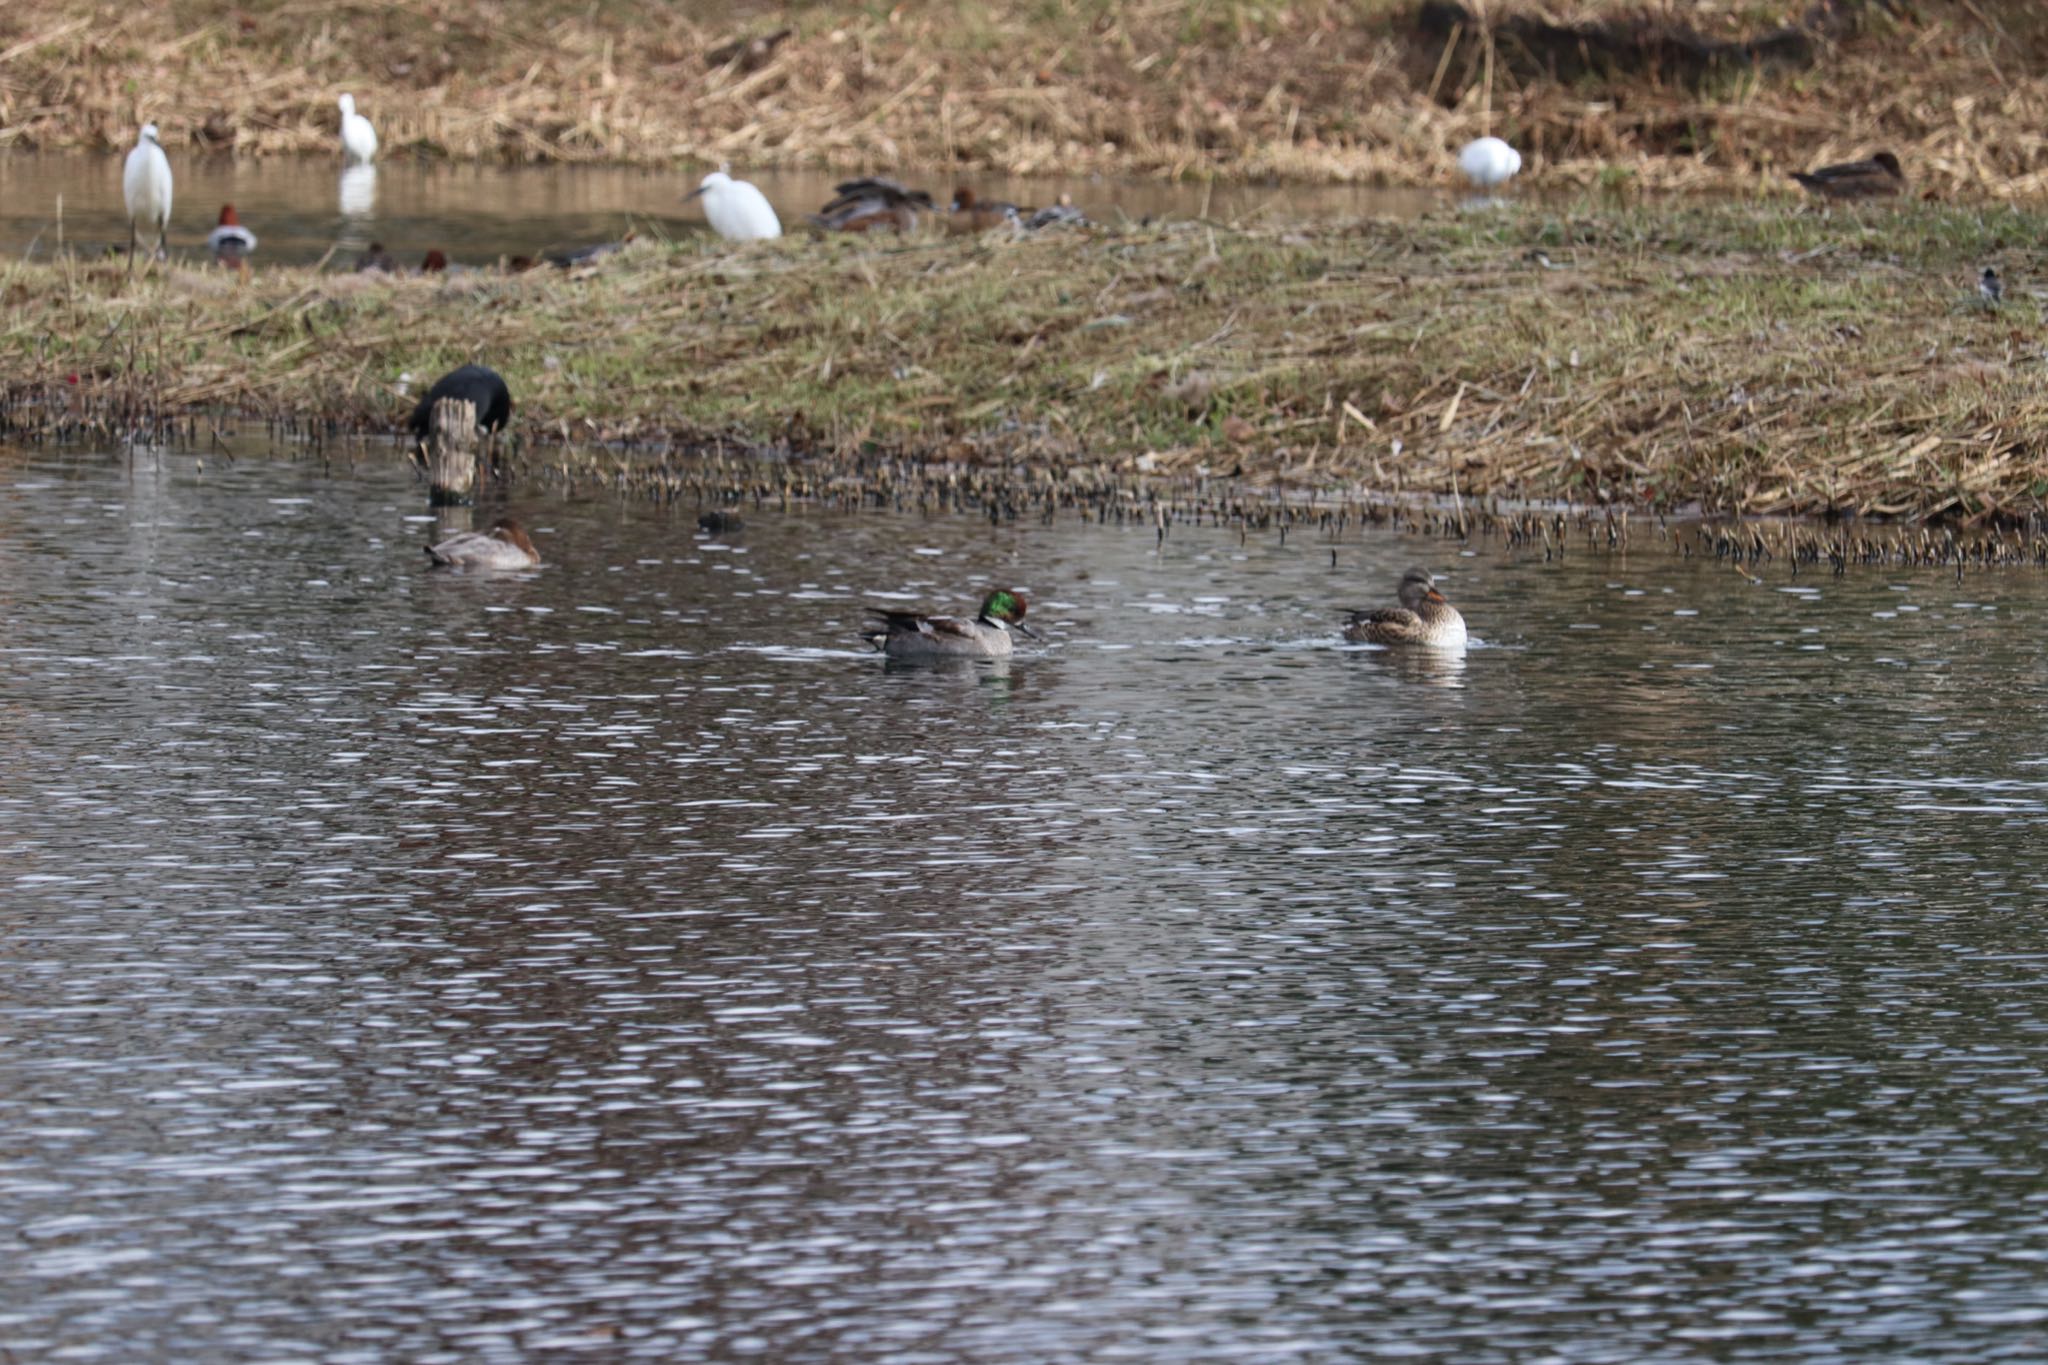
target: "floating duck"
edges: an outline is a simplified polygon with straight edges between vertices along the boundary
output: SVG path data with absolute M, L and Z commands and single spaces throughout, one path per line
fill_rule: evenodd
M 1007 226 L 1015 231 L 1021 227 L 1017 205 L 1006 203 L 986 203 L 979 201 L 971 188 L 956 188 L 945 222 L 948 233 L 958 235 L 982 232 Z
M 1907 188 L 1901 164 L 1895 155 L 1888 151 L 1879 151 L 1866 160 L 1823 166 L 1811 172 L 1793 172 L 1792 177 L 1809 192 L 1827 198 L 1860 198 L 1900 195 Z
M 382 243 L 373 241 L 357 259 L 354 268 L 357 272 L 384 273 L 396 273 L 398 267 L 396 261 L 386 250 Z
M 835 185 L 835 197 L 808 220 L 815 226 L 826 231 L 866 232 L 888 230 L 906 233 L 916 230 L 922 214 L 930 214 L 934 208 L 930 193 L 920 190 L 910 190 L 898 183 L 884 178 L 862 178 Z
M 738 533 L 744 529 L 744 520 L 740 513 L 732 511 L 714 510 L 701 513 L 697 519 L 698 530 L 710 535 L 720 535 Z
M 524 527 L 513 518 L 505 517 L 495 521 L 488 532 L 462 531 L 426 548 L 426 552 L 435 565 L 490 570 L 518 570 L 538 566 L 541 556 Z
M 230 203 L 223 205 L 216 227 L 208 234 L 207 245 L 214 261 L 224 266 L 237 267 L 245 263 L 246 259 L 256 249 L 257 241 L 255 234 L 240 224 L 234 205 Z
M 1353 610 L 1343 632 L 1346 640 L 1387 645 L 1406 644 L 1461 649 L 1467 642 L 1467 630 L 1462 616 L 1436 589 L 1429 571 L 1412 567 L 1402 578 L 1397 595 L 1400 607 L 1370 610 Z
M 173 197 L 173 180 L 168 160 L 160 144 L 157 127 L 153 123 L 142 125 L 136 146 L 128 154 L 124 165 L 123 188 L 125 207 L 131 230 L 129 249 L 130 269 L 132 273 L 138 238 L 152 228 L 159 234 L 155 254 L 160 258 L 166 255 L 167 232 Z
M 772 239 L 783 235 L 779 219 L 764 194 L 752 183 L 731 178 L 725 169 L 707 173 L 697 189 L 685 196 L 685 201 L 702 197 L 706 219 L 714 231 L 724 240 L 737 241 Z
M 466 364 L 438 378 L 412 412 L 406 424 L 415 436 L 423 441 L 430 431 L 433 406 L 443 399 L 454 398 L 469 401 L 476 407 L 478 430 L 489 432 L 501 431 L 508 422 L 513 405 L 508 385 L 497 372 L 481 365 Z
M 863 631 L 862 637 L 891 658 L 908 659 L 984 658 L 1006 657 L 1012 654 L 1011 626 L 1034 639 L 1042 638 L 1022 623 L 1028 607 L 1025 596 L 1012 590 L 996 589 L 986 594 L 976 619 L 964 621 L 954 617 L 928 616 L 882 608 L 867 609 L 881 623 Z
M 1475 186 L 1484 191 L 1491 192 L 1515 176 L 1521 168 L 1521 155 L 1508 143 L 1498 137 L 1486 136 L 1471 141 L 1461 149 L 1458 159 L 1459 168 Z
M 340 133 L 346 161 L 366 164 L 374 159 L 378 146 L 378 139 L 374 127 L 366 117 L 357 113 L 352 94 L 343 93 L 338 98 L 340 113 Z

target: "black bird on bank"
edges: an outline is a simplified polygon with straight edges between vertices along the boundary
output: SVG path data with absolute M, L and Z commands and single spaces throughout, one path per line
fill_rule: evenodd
M 475 405 L 479 429 L 488 432 L 500 432 L 508 423 L 512 408 L 512 400 L 507 384 L 497 372 L 481 365 L 467 364 L 438 378 L 413 411 L 407 424 L 416 438 L 425 441 L 430 429 L 434 404 L 445 398 L 465 399 Z
M 1987 305 L 1995 308 L 2002 300 L 2003 284 L 1994 266 L 1985 266 L 1982 271 L 1977 284 L 1978 293 Z
M 1906 183 L 1901 164 L 1896 156 L 1888 151 L 1879 151 L 1867 160 L 1823 166 L 1811 172 L 1793 172 L 1791 177 L 1809 192 L 1824 198 L 1844 199 L 1895 196 L 1904 192 Z

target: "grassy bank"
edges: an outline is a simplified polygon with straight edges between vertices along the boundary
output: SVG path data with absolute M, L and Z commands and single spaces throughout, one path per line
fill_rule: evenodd
M 593 274 L 462 275 L 446 282 L 275 270 L 242 284 L 219 272 L 165 268 L 129 286 L 118 263 L 0 265 L 0 425 L 116 434 L 184 413 L 229 412 L 344 429 L 391 430 L 425 380 L 472 357 L 508 375 L 528 439 L 657 445 L 729 438 L 830 458 L 885 451 L 926 459 L 1168 474 L 1240 472 L 1253 481 L 1766 512 L 1850 511 L 1968 520 L 2032 515 L 2048 492 L 2048 415 L 2039 304 L 2029 290 L 2048 223 L 2035 214 L 1921 206 L 1859 214 L 1753 208 L 1514 210 L 1293 232 L 1188 227 L 1005 240 L 786 241 L 735 252 L 706 244 L 640 244 Z M 2011 281 L 2003 308 L 1981 307 L 1971 285 L 1984 260 L 1997 260 Z
M 1734 7 L 1665 0 L 1471 1 L 1476 24 L 1429 23 L 1421 0 L 959 0 L 922 5 L 640 5 L 614 0 L 233 3 L 185 0 L 141 7 L 102 0 L 15 0 L 0 9 L 0 148 L 126 148 L 142 119 L 153 119 L 176 150 L 336 155 L 336 95 L 351 91 L 380 127 L 388 156 L 879 168 L 945 165 L 1019 173 L 1421 182 L 1448 177 L 1451 150 L 1482 131 L 1502 132 L 1526 150 L 1534 174 L 1554 182 L 1788 190 L 1784 170 L 1889 146 L 1903 155 L 1918 186 L 1943 195 L 2019 197 L 2044 191 L 2041 131 L 2048 123 L 2048 19 L 2039 6 L 1966 0 L 1765 0 Z M 1576 70 L 1584 43 L 1540 51 L 1488 38 L 1531 16 L 1616 24 L 1630 50 Z M 1763 40 L 1791 26 L 1824 33 L 1790 59 L 1686 69 L 1662 34 L 1712 46 Z

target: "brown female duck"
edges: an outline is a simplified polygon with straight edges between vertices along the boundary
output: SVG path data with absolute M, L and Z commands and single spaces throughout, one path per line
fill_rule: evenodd
M 1405 644 L 1445 648 L 1462 648 L 1468 640 L 1464 618 L 1434 587 L 1432 576 L 1425 570 L 1413 567 L 1403 576 L 1397 593 L 1400 607 L 1368 610 L 1353 610 L 1343 632 L 1346 640 L 1387 645 Z

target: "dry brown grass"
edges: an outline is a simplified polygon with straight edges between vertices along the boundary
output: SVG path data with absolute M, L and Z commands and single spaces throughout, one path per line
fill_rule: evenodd
M 1417 36 L 1414 4 L 1389 0 L 1017 1 L 894 7 L 563 5 L 552 0 L 400 4 L 315 0 L 237 7 L 210 0 L 139 6 L 107 0 L 15 0 L 0 10 L 0 146 L 123 148 L 142 119 L 157 121 L 168 144 L 252 154 L 335 152 L 335 95 L 350 90 L 379 126 L 388 155 L 472 159 L 732 163 L 842 168 L 948 164 L 999 171 L 1410 183 L 1446 177 L 1451 149 L 1483 130 L 1511 136 L 1546 181 L 1572 183 L 1618 178 L 1656 187 L 1784 187 L 1785 168 L 1890 146 L 1904 155 L 1919 184 L 1942 194 L 2024 196 L 2042 191 L 2048 97 L 2048 26 L 2026 6 L 1926 0 L 1913 20 L 1878 12 L 1810 73 L 1718 76 L 1703 89 L 1672 88 L 1653 79 L 1557 84 L 1490 67 L 1476 34 L 1449 45 Z M 1807 10 L 1804 0 L 1732 4 L 1588 1 L 1543 7 L 1492 2 L 1491 14 L 1540 8 L 1563 19 L 1626 12 L 1682 20 L 1713 36 L 1753 34 Z M 721 44 L 791 26 L 795 33 L 762 61 L 706 62 Z
M 197 416 L 236 411 L 309 428 L 391 430 L 425 381 L 466 359 L 494 364 L 513 384 L 523 439 L 658 448 L 732 442 L 840 462 L 896 458 L 978 467 L 1194 476 L 1236 472 L 1253 484 L 1778 513 L 1839 511 L 2001 522 L 2040 514 L 2048 488 L 2048 390 L 2033 281 L 2048 276 L 2048 222 L 2025 212 L 1910 206 L 1828 214 L 1770 206 L 1526 209 L 1294 232 L 1181 227 L 1006 239 L 787 240 L 737 252 L 709 242 L 641 245 L 592 273 L 409 279 L 272 270 L 241 286 L 218 273 L 169 269 L 128 287 L 119 263 L 0 264 L 0 429 L 124 437 Z M 1981 262 L 1998 262 L 2011 282 L 2003 309 L 1983 308 L 1971 287 Z

